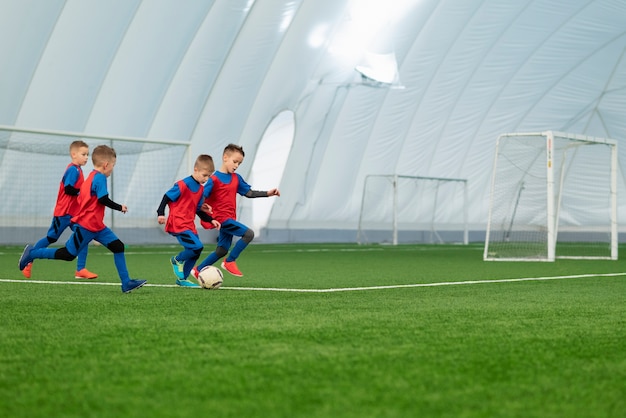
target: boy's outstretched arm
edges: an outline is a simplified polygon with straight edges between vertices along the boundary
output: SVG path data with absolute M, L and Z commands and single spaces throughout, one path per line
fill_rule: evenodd
M 267 191 L 265 191 L 249 190 L 244 196 L 248 198 L 268 197 L 273 196 L 280 196 L 280 193 L 278 189 L 274 188 Z
M 126 213 L 128 209 L 127 209 L 126 205 L 120 204 L 117 203 L 111 200 L 108 194 L 106 194 L 98 199 L 98 202 L 103 205 L 108 207 L 113 210 L 122 211 L 120 212 Z

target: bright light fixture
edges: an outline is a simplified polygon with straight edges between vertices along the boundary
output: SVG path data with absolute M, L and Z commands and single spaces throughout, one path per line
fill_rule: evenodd
M 393 84 L 398 82 L 399 78 L 395 53 L 378 54 L 366 52 L 362 65 L 357 65 L 354 69 L 363 76 L 376 82 L 388 84 Z
M 398 68 L 394 47 L 395 27 L 406 17 L 409 10 L 422 0 L 350 0 L 346 22 L 336 31 L 328 50 L 334 57 L 341 68 L 354 68 L 364 77 L 377 83 L 398 85 L 399 81 Z

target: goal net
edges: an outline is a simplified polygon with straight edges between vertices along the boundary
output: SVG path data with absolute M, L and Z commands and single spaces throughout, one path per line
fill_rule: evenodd
M 511 260 L 552 261 L 559 258 L 617 259 L 617 142 L 613 140 L 549 131 L 539 133 L 513 133 L 500 135 L 497 140 L 492 179 L 484 254 L 484 260 Z
M 119 234 L 119 228 L 127 228 L 133 234 L 123 234 L 140 240 L 147 229 L 157 230 L 156 210 L 164 193 L 178 177 L 181 167 L 186 176 L 189 168 L 188 144 L 184 142 L 151 140 L 139 138 L 94 136 L 68 132 L 18 129 L 14 127 L 0 126 L 0 195 L 4 201 L 0 208 L 0 244 L 20 244 L 37 240 L 45 235 L 51 221 L 61 178 L 70 161 L 69 146 L 74 140 L 82 140 L 88 144 L 90 152 L 98 145 L 108 145 L 116 150 L 117 162 L 114 170 L 108 181 L 108 190 L 113 201 L 129 206 L 126 214 L 109 210 L 105 211 L 105 223 Z M 82 169 L 86 179 L 93 167 L 91 157 Z
M 467 210 L 467 180 L 462 179 L 393 175 L 368 175 L 365 179 L 358 223 L 357 240 L 358 244 L 377 243 L 388 243 L 396 245 L 400 242 L 407 243 L 468 243 Z

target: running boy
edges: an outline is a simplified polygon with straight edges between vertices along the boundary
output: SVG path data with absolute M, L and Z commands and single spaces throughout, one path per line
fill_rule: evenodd
M 221 266 L 232 275 L 240 277 L 244 276 L 235 263 L 240 254 L 254 238 L 254 231 L 236 220 L 236 202 L 237 194 L 250 198 L 280 196 L 279 189 L 272 189 L 268 191 L 261 191 L 251 190 L 251 186 L 246 183 L 240 175 L 235 173 L 236 170 L 243 161 L 245 154 L 242 147 L 234 144 L 229 144 L 224 149 L 222 167 L 212 175 L 205 186 L 206 203 L 212 208 L 212 216 L 221 223 L 217 246 L 214 252 L 210 253 L 191 273 L 197 278 L 198 272 L 207 266 L 213 264 L 228 253 L 232 243 L 233 236 L 241 237 Z M 212 225 L 202 222 L 202 226 L 209 229 Z
M 106 207 L 126 213 L 127 207 L 114 202 L 109 197 L 107 187 L 107 179 L 111 174 L 116 163 L 116 154 L 114 149 L 102 144 L 93 150 L 92 159 L 94 169 L 83 183 L 78 196 L 79 209 L 77 215 L 70 220 L 75 224 L 74 231 L 61 249 L 43 248 L 36 249 L 30 245 L 26 246 L 19 260 L 19 267 L 22 271 L 35 259 L 56 259 L 71 261 L 94 239 L 103 245 L 113 253 L 115 265 L 121 281 L 122 292 L 127 293 L 144 285 L 147 280 L 134 280 L 129 277 L 124 252 L 124 244 L 103 222 Z
M 71 163 L 67 166 L 64 174 L 60 182 L 56 203 L 51 224 L 46 237 L 42 238 L 34 245 L 33 249 L 46 248 L 51 244 L 56 242 L 65 230 L 69 227 L 74 228 L 70 219 L 78 213 L 78 204 L 77 200 L 80 188 L 84 181 L 83 171 L 81 167 L 87 163 L 89 155 L 89 149 L 87 144 L 81 140 L 77 140 L 70 144 L 69 151 L 71 159 Z M 80 279 L 94 279 L 98 277 L 97 274 L 93 273 L 86 269 L 86 260 L 89 247 L 85 246 L 78 254 L 75 278 Z M 22 271 L 23 275 L 27 278 L 31 278 L 32 263 L 29 263 Z
M 202 210 L 204 194 L 204 185 L 214 170 L 214 164 L 211 156 L 204 154 L 198 156 L 195 162 L 193 174 L 177 182 L 165 193 L 157 210 L 158 224 L 165 224 L 165 231 L 177 238 L 178 242 L 183 246 L 183 250 L 177 255 L 170 259 L 176 279 L 176 284 L 185 287 L 201 287 L 187 279 L 202 251 L 203 247 L 198 235 L 195 223 L 195 215 L 199 216 L 201 220 L 207 222 L 213 227 L 219 229 L 221 224 L 212 218 L 208 213 Z M 165 206 L 169 206 L 169 215 L 166 221 L 165 212 Z

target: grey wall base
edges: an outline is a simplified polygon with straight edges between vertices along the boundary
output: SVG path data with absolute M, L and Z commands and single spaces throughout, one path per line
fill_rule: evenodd
M 304 229 L 264 229 L 255 232 L 254 243 L 357 243 L 357 230 Z M 125 244 L 132 245 L 168 244 L 179 245 L 176 239 L 163 231 L 162 226 L 153 228 L 118 228 L 113 230 Z M 398 235 L 398 242 L 402 244 L 415 243 L 419 244 L 448 243 L 461 243 L 463 238 L 462 231 L 440 231 L 436 236 L 430 231 L 400 231 Z M 9 227 L 2 227 L 0 231 L 0 245 L 24 245 L 28 243 L 33 244 L 46 235 L 47 228 Z M 361 239 L 366 243 L 392 243 L 392 238 L 389 232 L 379 231 L 365 231 L 366 240 Z M 199 228 L 198 232 L 203 243 L 209 247 L 217 243 L 217 230 L 204 230 Z M 469 231 L 469 243 L 484 242 L 485 238 L 485 231 Z M 577 241 L 580 237 L 560 233 L 559 237 L 561 241 Z M 65 242 L 71 233 L 67 230 L 58 241 L 59 245 Z M 619 243 L 626 242 L 626 234 L 622 233 L 619 237 Z

